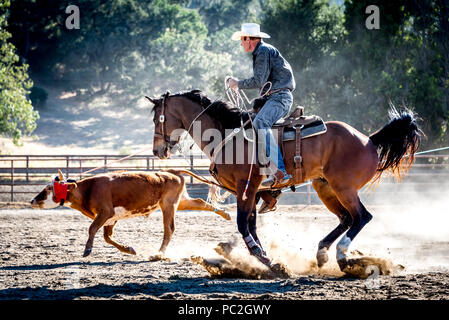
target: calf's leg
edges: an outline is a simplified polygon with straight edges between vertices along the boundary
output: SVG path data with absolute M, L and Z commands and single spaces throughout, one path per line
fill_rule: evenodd
M 206 211 L 210 211 L 215 213 L 227 220 L 231 220 L 231 218 L 229 214 L 223 210 L 219 209 L 216 208 L 202 199 L 200 198 L 194 198 L 196 199 L 188 198 L 183 196 L 179 203 L 177 210 L 183 211 L 184 210 Z
M 113 210 L 104 209 L 100 211 L 99 211 L 89 228 L 89 237 L 86 244 L 84 252 L 83 257 L 87 257 L 91 253 L 93 245 L 94 238 L 98 230 L 103 226 L 106 221 L 114 215 Z
M 105 242 L 112 245 L 117 248 L 121 252 L 129 254 L 136 255 L 136 254 L 135 250 L 131 247 L 126 246 L 119 244 L 112 239 L 113 229 L 116 223 L 115 221 L 112 225 L 104 226 L 103 228 L 104 234 L 104 238 Z

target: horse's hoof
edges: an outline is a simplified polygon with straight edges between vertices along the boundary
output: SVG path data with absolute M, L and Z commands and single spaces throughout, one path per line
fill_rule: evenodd
M 318 251 L 316 256 L 317 260 L 317 264 L 320 269 L 324 264 L 328 262 L 329 258 L 328 259 L 327 249 L 325 248 L 323 248 L 319 250 Z
M 85 249 L 83 256 L 84 257 L 85 257 L 89 256 L 92 250 L 92 248 L 89 248 Z
M 136 251 L 131 247 L 129 247 L 129 254 L 136 255 Z
M 262 210 L 257 213 L 262 214 L 270 212 L 275 211 L 277 210 L 277 206 L 274 206 L 274 207 L 270 209 L 267 207 L 263 208 Z
M 337 262 L 341 271 L 344 272 L 344 271 L 348 265 L 348 260 L 346 258 L 342 258 L 342 259 L 337 260 Z
M 270 267 L 269 267 L 274 276 L 280 278 L 288 278 L 292 277 L 292 275 L 285 265 L 278 263 L 274 263 L 276 264 L 271 264 Z
M 265 201 L 260 207 L 258 211 L 259 214 L 263 214 L 269 211 L 268 205 L 267 205 Z
M 225 212 L 224 211 L 222 217 L 226 220 L 230 221 L 231 219 L 231 217 L 229 213 Z
M 266 266 L 269 267 L 271 266 L 271 261 L 266 255 L 265 251 L 259 246 L 255 246 L 251 248 L 250 249 L 250 254 L 254 256 L 262 263 Z

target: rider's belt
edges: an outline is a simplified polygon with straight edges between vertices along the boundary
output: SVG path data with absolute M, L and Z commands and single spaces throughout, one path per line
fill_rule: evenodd
M 291 91 L 291 89 L 286 87 L 285 88 L 281 88 L 272 90 L 269 90 L 266 95 L 266 96 L 270 96 L 272 94 L 280 91 L 287 90 Z

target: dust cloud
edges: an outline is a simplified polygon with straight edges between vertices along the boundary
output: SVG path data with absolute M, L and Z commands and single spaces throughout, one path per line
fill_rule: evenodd
M 319 241 L 338 225 L 338 218 L 323 207 L 319 210 L 306 206 L 301 210 L 297 210 L 299 205 L 258 216 L 258 235 L 273 264 L 284 267 L 285 271 L 282 275 L 318 275 L 336 277 L 347 276 L 359 278 L 367 278 L 374 272 L 383 275 L 391 275 L 443 271 L 449 269 L 449 253 L 448 249 L 449 235 L 449 216 L 448 212 L 449 194 L 447 184 L 443 183 L 436 189 L 416 190 L 416 185 L 404 182 L 393 185 L 397 190 L 386 192 L 381 190 L 362 194 L 362 201 L 369 212 L 373 215 L 373 219 L 364 228 L 354 240 L 349 249 L 348 265 L 342 273 L 337 263 L 335 246 L 338 240 L 332 245 L 328 252 L 329 260 L 322 268 L 318 268 L 316 261 L 316 253 Z M 207 266 L 208 258 L 195 261 L 205 267 L 212 275 L 225 277 L 242 273 L 244 277 L 257 278 L 268 278 L 274 275 L 266 270 L 256 268 L 261 263 L 247 253 L 246 248 L 239 245 L 238 239 L 228 245 L 228 253 L 220 253 L 226 260 L 215 260 L 214 270 Z

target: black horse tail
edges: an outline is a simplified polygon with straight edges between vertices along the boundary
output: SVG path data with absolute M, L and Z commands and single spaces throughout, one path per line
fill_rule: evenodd
M 369 137 L 374 145 L 378 148 L 379 154 L 379 159 L 377 171 L 374 181 L 378 180 L 385 170 L 390 170 L 397 179 L 401 180 L 401 174 L 408 171 L 414 160 L 414 156 L 419 147 L 421 134 L 422 132 L 419 128 L 416 121 L 415 116 L 411 111 L 406 109 L 399 113 L 394 107 L 389 111 L 390 121 L 383 128 L 374 133 Z

